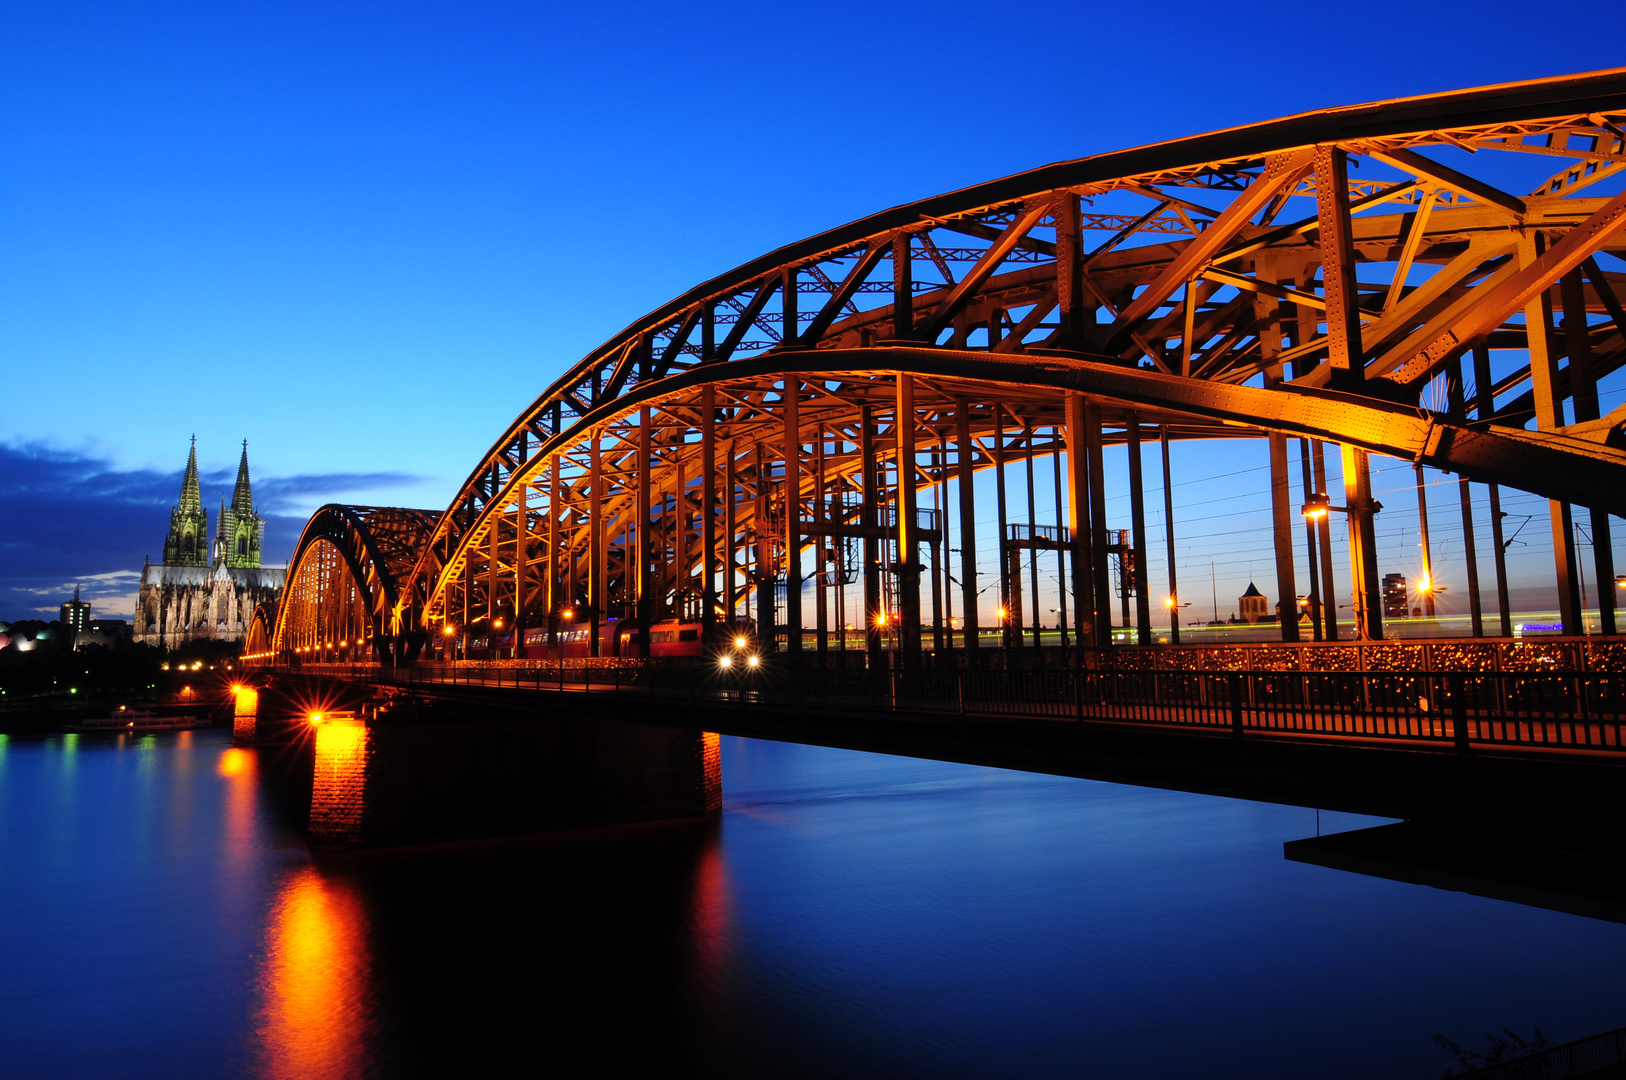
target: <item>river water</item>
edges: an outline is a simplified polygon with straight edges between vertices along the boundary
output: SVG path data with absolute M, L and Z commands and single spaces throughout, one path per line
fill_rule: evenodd
M 1436 1032 L 1467 1043 L 1504 1024 L 1569 1040 L 1626 1023 L 1626 927 L 1284 861 L 1281 843 L 1315 833 L 1315 812 L 1180 793 L 750 740 L 723 739 L 725 808 L 720 821 L 315 860 L 283 820 L 255 756 L 213 731 L 145 736 L 0 737 L 0 1075 L 11 1077 L 669 1076 L 1020 1077 L 1436 1077 L 1453 1062 L 1431 1042 Z M 1326 832 L 1374 821 L 1323 813 Z

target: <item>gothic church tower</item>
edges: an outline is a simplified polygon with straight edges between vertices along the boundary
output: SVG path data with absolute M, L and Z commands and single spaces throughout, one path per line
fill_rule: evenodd
M 247 442 L 245 439 L 233 497 L 229 507 L 223 505 L 217 519 L 217 561 L 222 559 L 230 569 L 257 569 L 261 564 L 261 545 L 266 523 L 255 514 L 253 503 L 247 455 Z
M 206 512 L 202 504 L 194 436 L 184 475 L 179 501 L 173 510 L 162 563 L 143 566 L 135 623 L 135 641 L 174 648 L 196 639 L 243 641 L 256 605 L 276 602 L 285 579 L 285 569 L 261 565 L 265 523 L 254 510 L 245 440 L 232 502 L 221 501 L 211 558 Z
M 164 546 L 163 563 L 171 565 L 208 566 L 207 517 L 202 505 L 194 437 L 184 475 L 180 498 L 172 513 L 169 533 Z

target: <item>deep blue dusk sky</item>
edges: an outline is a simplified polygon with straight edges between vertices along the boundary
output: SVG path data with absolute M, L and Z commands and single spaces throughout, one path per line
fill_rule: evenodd
M 1511 32 L 1529 5 L 1441 7 L 1304 5 L 1288 10 L 1182 4 L 432 5 L 16 5 L 0 32 L 0 371 L 0 620 L 54 604 L 75 579 L 95 580 L 98 610 L 129 612 L 130 573 L 159 551 L 190 433 L 197 433 L 211 512 L 248 438 L 257 483 L 275 517 L 270 556 L 280 562 L 303 514 L 328 499 L 440 507 L 503 425 L 584 352 L 668 297 L 766 250 L 878 209 L 1044 163 L 1329 106 L 1621 64 L 1618 3 L 1571 2 L 1543 25 L 1543 49 Z M 1221 573 L 1267 573 L 1243 562 Z M 1257 472 L 1236 482 L 1262 492 Z

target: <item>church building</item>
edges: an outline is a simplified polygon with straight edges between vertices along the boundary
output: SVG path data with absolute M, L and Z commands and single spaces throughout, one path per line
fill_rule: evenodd
M 234 492 L 229 507 L 223 501 L 216 519 L 214 542 L 209 544 L 207 514 L 202 502 L 194 439 L 185 470 L 179 501 L 173 510 L 161 564 L 144 564 L 135 616 L 134 641 L 174 648 L 199 638 L 240 642 L 246 637 L 249 621 L 258 604 L 276 601 L 285 577 L 285 568 L 261 566 L 261 549 L 266 524 L 254 511 L 245 441 Z

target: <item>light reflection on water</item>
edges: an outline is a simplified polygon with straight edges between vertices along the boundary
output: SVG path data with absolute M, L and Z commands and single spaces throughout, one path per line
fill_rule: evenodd
M 260 975 L 261 1012 L 256 1032 L 265 1077 L 275 1080 L 325 1080 L 366 1074 L 372 1033 L 372 992 L 367 920 L 362 899 L 349 882 L 324 875 L 311 865 L 286 873 L 275 896 L 266 933 L 267 947 Z
M 529 1074 L 784 1076 L 1435 1076 L 1450 1063 L 1429 1041 L 1436 1031 L 1465 1042 L 1502 1024 L 1575 1038 L 1626 1022 L 1626 927 L 1285 862 L 1280 843 L 1314 832 L 1311 811 L 1083 781 L 724 738 L 725 813 L 717 824 L 648 826 L 527 841 L 315 860 L 277 813 L 266 752 L 230 747 L 224 731 L 162 735 L 0 740 L 0 1075 L 314 1078 Z M 1329 830 L 1366 823 L 1325 814 Z

